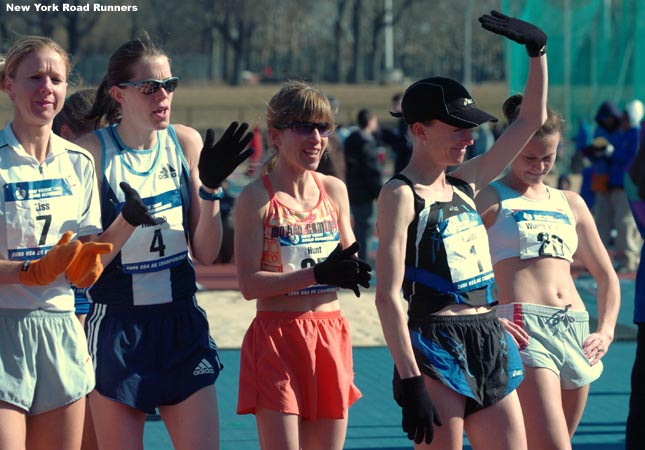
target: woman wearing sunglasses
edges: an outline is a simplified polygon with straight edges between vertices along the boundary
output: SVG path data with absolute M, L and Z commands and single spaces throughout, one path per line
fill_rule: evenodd
M 348 194 L 344 183 L 337 178 L 316 172 L 333 126 L 333 113 L 325 95 L 304 83 L 290 81 L 270 100 L 267 111 L 268 136 L 275 153 L 265 168 L 265 175 L 244 188 L 237 200 L 235 216 L 235 252 L 239 285 L 244 298 L 256 301 L 257 313 L 245 336 L 242 346 L 237 414 L 255 414 L 261 449 L 266 450 L 342 449 L 345 438 L 349 408 L 361 395 L 355 385 L 348 322 L 342 317 L 336 292 L 339 287 L 352 289 L 359 296 L 359 285 L 369 287 L 371 267 L 354 256 L 359 247 L 350 226 Z
M 196 284 L 193 258 L 203 264 L 213 264 L 221 246 L 222 230 L 218 200 L 222 197 L 221 183 L 252 151 L 245 148 L 252 137 L 247 125 L 232 124 L 216 144 L 212 130 L 208 130 L 204 145 L 198 132 L 186 126 L 170 124 L 171 104 L 178 79 L 172 76 L 169 57 L 148 40 L 132 40 L 118 48 L 109 59 L 107 74 L 99 87 L 90 117 L 95 120 L 107 119 L 110 125 L 80 139 L 79 144 L 93 152 L 98 167 L 104 230 L 116 241 L 112 259 L 102 276 L 87 293 L 92 303 L 86 322 L 90 353 L 94 360 L 97 384 L 89 399 L 100 449 L 142 448 L 145 415 L 159 410 L 176 450 L 219 449 L 218 407 L 214 383 L 222 367 L 215 344 L 210 335 L 206 316 L 195 300 Z M 126 208 L 128 202 L 139 207 Z
M 463 162 L 467 146 L 473 144 L 471 129 L 483 123 L 498 120 L 478 108 L 467 90 L 456 81 L 441 77 L 424 78 L 408 87 L 402 99 L 402 115 L 413 140 L 413 151 L 409 164 L 382 187 L 379 197 L 377 220 L 378 234 L 376 302 L 385 338 L 395 363 L 394 398 L 402 408 L 402 427 L 417 449 L 461 450 L 465 431 L 473 449 L 495 449 L 519 450 L 528 448 L 516 389 L 524 376 L 518 350 L 509 334 L 505 332 L 492 310 L 491 287 L 494 281 L 485 228 L 475 208 L 474 196 L 497 176 L 519 153 L 546 118 L 547 79 L 546 36 L 540 29 L 528 23 L 494 12 L 479 19 L 484 28 L 526 45 L 530 58 L 524 104 L 517 119 L 484 155 Z M 407 318 L 401 304 L 401 291 L 408 304 Z M 460 166 L 447 176 L 446 169 L 450 166 Z

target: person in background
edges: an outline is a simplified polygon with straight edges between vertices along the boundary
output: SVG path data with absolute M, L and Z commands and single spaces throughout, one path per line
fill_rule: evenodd
M 631 388 L 629 406 L 629 411 L 626 424 L 626 450 L 639 450 L 645 447 L 645 389 L 644 381 L 645 377 L 645 264 L 643 256 L 645 246 L 642 246 L 640 260 L 636 276 L 634 308 L 634 322 L 638 327 L 635 357 L 631 375 Z M 626 194 L 641 237 L 645 239 L 645 139 L 641 138 L 639 150 L 625 176 L 624 183 Z
M 261 450 L 342 450 L 345 441 L 349 408 L 362 395 L 355 385 L 349 324 L 341 314 L 337 293 L 339 287 L 353 290 L 359 297 L 359 286 L 369 287 L 371 266 L 355 257 L 358 247 L 351 229 L 347 188 L 340 179 L 316 172 L 334 125 L 334 115 L 326 96 L 318 90 L 302 82 L 287 82 L 269 101 L 266 115 L 269 140 L 275 153 L 267 163 L 263 176 L 244 187 L 238 199 L 235 214 L 235 258 L 240 289 L 245 299 L 256 300 L 257 313 L 242 342 L 237 414 L 255 414 Z
M 170 123 L 172 100 L 179 80 L 172 75 L 169 57 L 148 38 L 131 40 L 117 48 L 108 61 L 107 73 L 99 86 L 89 119 L 108 121 L 109 125 L 81 138 L 78 143 L 92 152 L 101 171 L 99 175 L 104 233 L 96 239 L 113 239 L 114 250 L 105 257 L 105 271 L 87 293 L 92 305 L 85 325 L 96 374 L 96 387 L 89 397 L 99 446 L 103 450 L 142 448 L 146 415 L 158 410 L 175 448 L 179 450 L 219 449 L 218 405 L 215 382 L 223 367 L 215 343 L 209 334 L 208 321 L 195 296 L 197 289 L 193 260 L 203 264 L 212 264 L 221 249 L 222 227 L 219 201 L 223 194 L 221 183 L 254 151 L 246 148 L 253 137 L 246 124 L 232 123 L 216 143 L 213 129 L 207 130 L 204 143 L 198 131 L 186 126 Z
M 370 239 L 374 233 L 374 223 L 375 201 L 382 185 L 381 170 L 381 164 L 379 160 L 379 146 L 375 134 L 378 129 L 378 117 L 368 109 L 361 109 L 357 115 L 357 124 L 359 128 L 347 137 L 344 144 L 344 151 L 347 170 L 347 178 L 346 182 L 349 195 L 350 207 L 357 241 L 360 245 L 359 258 L 366 259 Z
M 477 107 L 467 90 L 456 81 L 441 77 L 431 77 L 417 81 L 406 90 L 402 102 L 402 114 L 413 140 L 413 153 L 409 164 L 384 185 L 379 196 L 377 225 L 379 238 L 377 258 L 376 303 L 385 339 L 395 363 L 394 398 L 402 409 L 402 428 L 418 449 L 458 450 L 462 448 L 464 430 L 474 450 L 490 449 L 492 440 L 496 449 L 519 450 L 527 448 L 521 408 L 515 389 L 524 377 L 518 349 L 493 312 L 491 290 L 494 280 L 486 232 L 474 204 L 474 196 L 496 178 L 523 148 L 546 118 L 547 78 L 546 35 L 534 25 L 494 11 L 479 18 L 483 28 L 525 45 L 530 58 L 524 105 L 517 120 L 507 128 L 487 153 L 465 162 L 466 147 L 473 144 L 471 130 L 482 123 L 498 120 Z M 401 302 L 401 289 L 408 304 L 407 322 Z M 447 176 L 448 166 L 460 166 Z
M 620 305 L 620 287 L 608 253 L 600 238 L 592 215 L 582 198 L 574 192 L 550 188 L 543 182 L 555 164 L 559 143 L 565 131 L 565 122 L 559 113 L 549 108 L 547 120 L 511 164 L 510 169 L 503 177 L 482 190 L 476 199 L 477 207 L 487 231 L 497 290 L 497 315 L 520 346 L 526 376 L 517 389 L 522 408 L 529 449 L 571 449 L 571 441 L 582 416 L 591 383 L 600 377 L 603 366 L 601 360 L 606 354 L 612 341 Z M 597 284 L 598 324 L 592 333 L 589 329 L 589 315 L 570 273 L 575 254 L 576 262 L 590 272 Z M 518 118 L 524 103 L 521 95 L 514 95 L 504 103 L 504 113 L 511 126 Z
M 86 396 L 94 387 L 94 376 L 82 327 L 74 315 L 74 295 L 69 282 L 81 287 L 89 287 L 103 271 L 100 255 L 111 251 L 111 244 L 87 242 L 90 236 L 101 231 L 100 208 L 94 162 L 86 150 L 52 133 L 52 122 L 64 104 L 70 67 L 68 55 L 57 42 L 45 37 L 25 36 L 11 46 L 0 66 L 0 89 L 9 96 L 13 109 L 13 118 L 0 133 L 0 182 L 4 188 L 0 203 L 0 285 L 0 449 L 38 449 L 77 450 L 81 445 Z
M 331 175 L 343 181 L 346 181 L 346 167 L 342 144 L 338 134 L 337 135 L 338 130 L 335 128 L 328 137 L 329 142 L 325 151 L 316 170 L 321 173 L 328 175 Z M 335 97 L 327 96 L 336 121 L 339 113 L 339 102 Z
M 394 156 L 394 173 L 399 173 L 408 163 L 410 159 L 412 151 L 412 143 L 408 135 L 408 128 L 405 122 L 402 118 L 397 118 L 395 126 L 391 129 L 382 127 L 380 135 L 384 143 L 389 146 Z M 392 104 L 390 114 L 401 114 L 401 102 L 403 95 L 402 93 L 396 93 L 392 98 Z

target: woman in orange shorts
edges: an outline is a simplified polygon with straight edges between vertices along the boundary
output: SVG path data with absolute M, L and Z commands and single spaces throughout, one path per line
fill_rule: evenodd
M 350 226 L 348 194 L 344 183 L 337 178 L 315 172 L 328 143 L 329 135 L 333 129 L 333 112 L 325 95 L 305 83 L 289 82 L 270 100 L 267 112 L 268 137 L 276 153 L 267 163 L 264 175 L 244 188 L 237 200 L 235 222 L 235 257 L 240 288 L 245 299 L 257 299 L 257 314 L 245 336 L 242 346 L 237 414 L 255 413 L 261 449 L 342 449 L 346 434 L 348 409 L 361 395 L 353 381 L 354 375 L 348 322 L 342 317 L 336 292 L 339 287 L 351 289 L 360 296 L 358 285 L 369 287 L 371 266 L 355 257 L 358 247 Z

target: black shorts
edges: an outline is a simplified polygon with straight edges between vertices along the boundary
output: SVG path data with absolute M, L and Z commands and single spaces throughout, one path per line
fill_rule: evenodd
M 194 298 L 165 304 L 129 307 L 92 304 L 85 324 L 90 354 L 94 362 L 96 377 L 96 390 L 106 397 L 150 414 L 160 405 L 172 405 L 183 401 L 202 388 L 214 383 L 223 367 L 214 341 L 210 336 L 206 315 Z
M 416 360 L 422 373 L 438 381 L 467 398 L 464 417 L 494 404 L 516 389 L 524 377 L 524 371 L 519 352 L 513 340 L 503 328 L 493 311 L 483 314 L 460 316 L 432 316 L 422 322 L 409 322 L 409 329 Z M 395 400 L 398 394 L 397 380 L 398 374 L 395 373 L 394 385 Z

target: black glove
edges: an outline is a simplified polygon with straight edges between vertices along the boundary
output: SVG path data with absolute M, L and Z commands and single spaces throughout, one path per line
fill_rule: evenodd
M 200 179 L 203 185 L 211 189 L 215 189 L 219 188 L 221 184 L 235 169 L 253 153 L 253 149 L 246 149 L 246 148 L 254 136 L 253 132 L 244 133 L 248 130 L 249 125 L 245 122 L 238 126 L 238 122 L 232 122 L 216 144 L 214 143 L 215 137 L 214 130 L 209 128 L 206 133 L 204 145 L 200 155 L 198 166 Z
M 314 266 L 314 275 L 317 283 L 337 286 L 343 288 L 352 289 L 357 297 L 360 297 L 359 284 L 365 288 L 369 288 L 369 283 L 372 267 L 367 263 L 357 258 L 354 254 L 359 250 L 360 246 L 357 241 L 344 250 L 340 242 L 332 253 L 323 261 Z
M 491 11 L 491 15 L 483 15 L 478 19 L 484 29 L 506 37 L 520 44 L 524 44 L 530 57 L 537 57 L 545 54 L 546 50 L 547 36 L 541 29 L 529 23 L 519 19 L 509 17 L 497 11 Z
M 119 185 L 125 195 L 125 203 L 122 209 L 121 213 L 126 221 L 132 226 L 147 225 L 155 225 L 159 223 L 161 219 L 156 219 L 149 213 L 148 209 L 143 202 L 138 192 L 125 182 L 120 182 Z
M 432 441 L 434 432 L 433 424 L 440 427 L 442 423 L 430 396 L 425 387 L 422 375 L 414 377 L 400 380 L 400 391 L 397 396 L 396 401 L 402 408 L 402 430 L 407 433 L 408 438 L 418 444 L 422 444 L 425 435 L 425 443 L 429 445 Z

